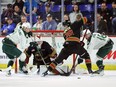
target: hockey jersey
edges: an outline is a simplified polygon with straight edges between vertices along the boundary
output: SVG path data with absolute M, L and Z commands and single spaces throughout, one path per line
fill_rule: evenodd
M 101 48 L 102 47 L 107 44 L 107 42 L 111 39 L 106 35 L 105 35 L 98 33 L 93 33 L 89 42 L 88 41 L 87 49 L 91 52 L 92 49 L 97 50 Z

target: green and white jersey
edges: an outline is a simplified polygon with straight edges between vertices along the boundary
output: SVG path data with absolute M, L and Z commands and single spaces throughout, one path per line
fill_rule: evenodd
M 91 49 L 97 50 L 104 46 L 106 43 L 107 45 L 107 41 L 108 42 L 110 38 L 106 35 L 105 35 L 98 33 L 93 33 L 90 41 L 88 45 L 88 49 L 91 50 L 89 49 L 93 50 Z
M 23 30 L 19 28 L 20 29 L 17 29 L 12 33 L 6 36 L 8 38 L 17 45 L 19 45 L 21 49 L 25 49 L 28 45 L 30 41 L 30 39 L 27 34 L 26 37 Z

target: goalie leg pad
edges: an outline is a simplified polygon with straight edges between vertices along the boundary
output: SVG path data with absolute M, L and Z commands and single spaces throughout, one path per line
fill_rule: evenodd
M 56 69 L 59 73 L 60 71 L 60 74 L 64 74 L 64 72 L 67 73 L 69 72 L 69 67 L 67 66 L 57 66 Z

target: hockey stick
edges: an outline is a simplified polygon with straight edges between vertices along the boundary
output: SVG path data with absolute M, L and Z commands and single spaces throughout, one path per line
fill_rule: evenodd
M 43 62 L 47 69 L 48 69 L 47 64 L 44 59 L 39 49 L 40 49 L 37 45 L 37 51 L 39 54 Z
M 70 71 L 67 73 L 62 74 L 62 76 L 68 76 L 73 72 L 75 68 L 78 64 L 78 63 L 75 65 L 78 55 L 76 55 L 76 59 L 75 57 L 74 62 L 72 66 Z M 87 32 L 87 28 L 86 30 L 83 37 L 82 42 L 83 42 Z

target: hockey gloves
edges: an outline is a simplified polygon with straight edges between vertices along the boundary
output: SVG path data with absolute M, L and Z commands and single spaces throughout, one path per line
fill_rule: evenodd
M 32 37 L 33 35 L 34 34 L 30 31 L 31 32 L 27 33 L 29 37 Z
M 34 41 L 35 42 L 30 42 L 30 46 L 33 47 L 39 46 L 38 45 L 38 43 Z

